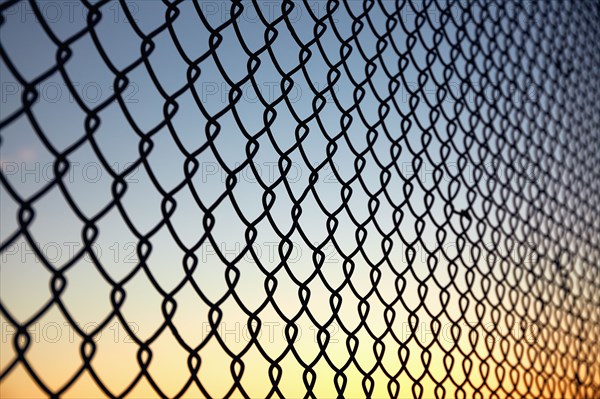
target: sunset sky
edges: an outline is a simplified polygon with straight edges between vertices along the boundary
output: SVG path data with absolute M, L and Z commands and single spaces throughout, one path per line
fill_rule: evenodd
M 574 166 L 595 156 L 585 137 L 569 148 L 562 123 L 573 124 L 593 113 L 591 102 L 575 116 L 559 109 L 573 95 L 556 84 L 557 68 L 538 47 L 553 48 L 578 20 L 572 15 L 554 41 L 534 20 L 514 16 L 514 6 L 474 8 L 469 18 L 456 2 L 446 17 L 434 4 L 422 15 L 423 2 L 407 5 L 397 14 L 395 1 L 376 1 L 366 12 L 361 1 L 342 2 L 332 13 L 323 2 L 299 2 L 272 30 L 278 37 L 255 57 L 271 36 L 265 26 L 281 17 L 283 9 L 272 2 L 245 3 L 233 25 L 229 2 L 181 2 L 174 23 L 152 36 L 153 50 L 142 64 L 143 38 L 172 18 L 163 1 L 127 2 L 133 26 L 119 2 L 102 4 L 100 21 L 68 47 L 72 54 L 63 68 L 35 83 L 39 99 L 22 114 L 25 89 L 20 80 L 31 82 L 58 64 L 59 50 L 27 1 L 3 8 L 0 121 L 2 125 L 0 155 L 2 176 L 0 300 L 8 314 L 1 314 L 0 374 L 14 362 L 16 329 L 10 318 L 27 327 L 31 341 L 26 361 L 50 392 L 58 391 L 82 368 L 82 338 L 69 317 L 87 334 L 106 321 L 106 327 L 96 334 L 91 369 L 113 395 L 119 395 L 140 375 L 139 344 L 151 339 L 148 373 L 165 397 L 177 396 L 190 380 L 189 357 L 200 346 L 198 380 L 212 397 L 265 397 L 273 387 L 270 361 L 281 357 L 280 394 L 289 398 L 304 397 L 311 374 L 317 375 L 312 391 L 317 398 L 336 398 L 336 367 L 346 378 L 345 397 L 365 397 L 373 380 L 372 397 L 384 398 L 399 387 L 399 397 L 442 397 L 482 397 L 516 395 L 538 397 L 557 392 L 568 398 L 600 387 L 600 365 L 593 359 L 600 334 L 597 211 L 589 197 L 597 198 L 598 182 Z M 93 20 L 82 3 L 44 1 L 36 6 L 57 41 L 66 42 Z M 2 398 L 47 398 L 21 361 L 0 382 Z M 105 398 L 88 369 L 60 397 L 71 398 Z M 9 191 L 14 190 L 23 203 L 51 185 L 51 189 L 31 204 L 36 218 L 18 238 L 20 204 Z M 52 270 L 64 272 L 67 287 L 42 316 L 32 320 L 52 298 Z M 144 375 L 127 398 L 157 398 L 156 390 Z M 64 152 L 71 167 L 59 186 L 55 177 L 56 155 Z M 99 232 L 90 251 L 84 253 L 85 219 L 91 219 Z M 115 101 L 115 71 L 125 71 L 130 84 Z M 117 316 L 110 298 L 121 283 L 126 294 Z M 261 321 L 260 338 L 255 342 L 247 326 L 256 315 Z M 115 206 L 116 176 L 125 180 L 126 192 Z M 241 367 L 232 358 L 242 353 L 241 392 L 231 375 Z M 287 73 L 302 64 L 291 76 L 292 88 L 280 102 Z M 289 346 L 285 330 L 295 324 L 300 336 Z M 183 398 L 205 397 L 194 381 Z M 319 330 L 331 334 L 325 350 L 319 353 Z M 164 322 L 170 296 L 177 305 L 170 321 Z M 201 75 L 189 84 L 190 66 L 195 60 Z M 178 105 L 173 117 L 165 118 L 168 102 Z M 553 21 L 550 10 L 541 5 L 538 14 Z M 573 53 L 583 38 L 564 43 Z M 146 140 L 154 147 L 140 163 Z M 232 95 L 233 84 L 240 85 L 240 99 Z M 176 204 L 166 223 L 160 224 L 171 205 Z M 42 262 L 32 249 L 32 241 L 46 260 Z M 503 48 L 518 42 L 518 54 Z M 253 56 L 260 66 L 250 76 Z M 215 332 L 210 324 L 222 312 Z M 540 143 L 545 152 L 527 149 Z M 497 84 L 499 93 L 482 89 Z M 410 92 L 423 88 L 412 101 Z M 12 74 L 9 62 L 22 76 Z

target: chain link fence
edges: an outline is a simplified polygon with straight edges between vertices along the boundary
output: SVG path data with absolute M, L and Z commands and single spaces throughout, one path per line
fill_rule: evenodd
M 2 84 L 0 198 L 2 202 L 0 311 L 2 328 L 0 390 L 1 397 L 110 397 L 515 398 L 600 398 L 600 4 L 596 1 L 334 1 L 80 1 L 0 2 L 0 71 Z

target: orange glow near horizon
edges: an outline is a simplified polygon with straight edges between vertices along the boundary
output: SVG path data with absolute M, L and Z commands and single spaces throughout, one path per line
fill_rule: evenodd
M 562 363 L 558 353 L 545 353 L 542 345 L 536 347 L 536 339 L 548 339 L 539 331 L 494 330 L 495 336 L 486 334 L 486 324 L 471 326 L 461 322 L 461 335 L 456 341 L 450 322 L 441 324 L 435 343 L 430 320 L 422 318 L 413 332 L 407 319 L 401 320 L 398 313 L 392 330 L 403 341 L 404 349 L 387 333 L 382 339 L 385 349 L 380 361 L 388 373 L 403 370 L 398 377 L 388 378 L 379 365 L 373 347 L 375 342 L 362 328 L 357 336 L 359 344 L 354 360 L 373 380 L 372 398 L 389 398 L 388 384 L 392 383 L 392 390 L 399 389 L 398 398 L 409 398 L 420 393 L 422 398 L 490 397 L 494 393 L 503 398 L 514 387 L 520 396 L 533 398 L 546 395 L 556 389 L 553 384 L 563 391 L 565 399 L 588 391 L 573 385 L 574 379 L 567 376 L 574 371 L 568 364 Z M 67 330 L 54 328 L 63 324 L 57 312 L 52 312 L 45 320 L 26 357 L 53 391 L 62 386 L 82 365 L 77 337 L 66 334 Z M 97 339 L 97 350 L 91 365 L 105 386 L 118 396 L 140 371 L 136 358 L 137 345 L 129 341 L 121 325 L 111 323 Z M 151 346 L 153 358 L 148 371 L 164 395 L 172 397 L 178 394 L 191 375 L 187 367 L 187 354 L 169 330 L 165 330 Z M 213 337 L 200 352 L 202 364 L 197 376 L 212 397 L 224 397 L 235 384 L 231 373 L 232 361 Z M 251 397 L 265 397 L 273 386 L 269 378 L 269 364 L 253 343 L 242 358 L 245 368 L 241 380 L 245 393 Z M 1 398 L 42 398 L 47 397 L 33 381 L 23 366 L 19 365 L 1 383 L 0 394 Z M 302 377 L 305 369 L 289 352 L 279 363 L 283 371 L 278 387 L 286 398 L 303 398 L 307 391 Z M 248 346 L 251 336 L 245 324 L 233 318 L 224 318 L 217 330 L 229 349 L 237 354 Z M 302 360 L 309 363 L 318 357 L 317 328 L 303 315 L 296 324 L 301 332 L 294 346 Z M 318 399 L 337 397 L 335 372 L 322 357 L 313 368 L 316 378 L 312 391 Z M 286 347 L 283 322 L 264 322 L 259 341 L 261 346 L 272 358 L 280 355 Z M 337 327 L 331 326 L 328 330 L 331 336 L 325 352 L 336 367 L 341 368 L 350 358 L 346 345 L 347 335 Z M 60 397 L 83 399 L 93 399 L 105 396 L 87 371 Z M 364 376 L 353 363 L 343 371 L 347 379 L 343 397 L 360 398 L 367 396 L 363 386 Z M 158 396 L 147 380 L 143 378 L 126 398 L 153 398 Z M 13 356 L 12 337 L 4 330 L 0 363 L 4 369 Z M 182 337 L 197 337 L 195 344 L 210 333 L 210 324 L 201 323 L 184 332 L 181 328 Z M 600 371 L 596 365 L 589 369 L 580 368 L 577 378 L 591 384 L 600 383 Z M 193 382 L 182 397 L 187 399 L 205 397 Z M 561 369 L 566 378 L 542 378 L 545 369 L 550 363 L 555 373 Z M 368 326 L 380 337 L 386 328 L 381 320 Z M 139 333 L 141 337 L 151 331 L 144 331 L 145 322 L 141 319 Z M 423 357 L 425 346 L 430 356 L 429 364 Z M 353 319 L 349 313 L 339 313 L 340 318 Z M 234 391 L 231 397 L 244 397 L 240 391 Z

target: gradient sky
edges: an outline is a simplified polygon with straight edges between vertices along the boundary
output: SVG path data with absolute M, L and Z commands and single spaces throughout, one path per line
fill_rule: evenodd
M 557 354 L 545 353 L 555 342 L 535 328 L 550 328 L 561 304 L 552 264 L 560 237 L 547 245 L 540 232 L 527 230 L 525 220 L 535 217 L 538 225 L 550 225 L 552 238 L 561 230 L 534 198 L 539 186 L 510 177 L 509 166 L 534 173 L 529 164 L 519 165 L 503 141 L 514 142 L 520 160 L 544 163 L 553 174 L 559 160 L 568 165 L 579 156 L 552 147 L 542 160 L 524 147 L 547 134 L 560 137 L 560 125 L 550 120 L 546 126 L 522 123 L 520 132 L 489 114 L 508 105 L 526 107 L 538 102 L 545 112 L 554 100 L 544 82 L 556 76 L 556 67 L 530 68 L 530 64 L 550 65 L 545 54 L 534 54 L 535 37 L 524 37 L 523 28 L 509 32 L 505 17 L 500 24 L 498 43 L 521 43 L 523 52 L 504 58 L 506 76 L 520 84 L 518 90 L 500 85 L 504 97 L 492 98 L 481 70 L 492 67 L 486 78 L 502 82 L 496 59 L 502 48 L 472 57 L 477 68 L 467 73 L 470 41 L 490 49 L 490 37 L 476 31 L 476 20 L 465 21 L 462 33 L 449 22 L 433 58 L 434 32 L 441 24 L 441 13 L 431 4 L 414 46 L 388 114 L 375 130 L 368 127 L 381 119 L 381 99 L 390 96 L 389 75 L 400 73 L 400 54 L 407 54 L 410 40 L 401 25 L 396 25 L 380 58 L 358 110 L 351 111 L 353 121 L 336 140 L 336 153 L 320 171 L 314 188 L 328 213 L 343 204 L 343 185 L 356 174 L 356 154 L 366 150 L 361 178 L 367 190 L 354 180 L 347 210 L 337 214 L 336 250 L 327 232 L 327 218 L 311 192 L 302 202 L 302 216 L 293 217 L 293 203 L 308 188 L 311 169 L 327 160 L 327 143 L 341 132 L 343 112 L 354 105 L 355 81 L 365 80 L 366 59 L 377 53 L 378 37 L 386 32 L 387 15 L 397 8 L 394 1 L 377 1 L 350 44 L 353 50 L 332 90 L 324 94 L 326 105 L 307 125 L 309 134 L 289 156 L 292 166 L 287 178 L 290 194 L 281 182 L 273 188 L 276 199 L 269 216 L 285 234 L 298 222 L 306 239 L 295 229 L 292 256 L 277 274 L 276 302 L 287 318 L 299 317 L 296 323 L 302 334 L 295 347 L 304 362 L 310 363 L 319 352 L 315 337 L 318 327 L 332 318 L 329 289 L 318 276 L 309 283 L 311 320 L 301 309 L 301 291 L 289 274 L 303 282 L 315 271 L 314 246 L 327 240 L 322 276 L 334 289 L 344 283 L 345 256 L 358 248 L 354 218 L 362 223 L 370 217 L 369 196 L 381 187 L 381 163 L 392 172 L 390 182 L 373 218 L 393 243 L 389 255 L 383 252 L 384 237 L 370 220 L 362 250 L 353 256 L 352 286 L 362 296 L 371 290 L 372 263 L 382 275 L 377 290 L 386 303 L 401 297 L 404 303 L 396 303 L 393 330 L 408 349 L 407 370 L 415 378 L 428 370 L 421 382 L 425 397 L 433 397 L 437 379 L 453 376 L 442 384 L 451 398 L 466 378 L 463 367 L 470 362 L 473 369 L 464 388 L 468 398 L 484 379 L 490 389 L 498 388 L 498 369 L 519 371 L 521 392 L 535 395 L 546 361 L 555 364 Z M 164 93 L 171 96 L 187 83 L 188 65 L 173 42 L 176 37 L 188 60 L 200 59 L 210 48 L 210 32 L 231 18 L 229 2 L 182 2 L 171 33 L 165 30 L 153 38 L 155 48 L 146 61 L 130 71 L 122 105 L 114 101 L 97 113 L 101 125 L 93 134 L 96 151 L 88 140 L 66 156 L 72 167 L 62 182 L 84 216 L 91 219 L 110 202 L 113 179 L 97 153 L 119 174 L 140 158 L 140 138 L 124 114 L 129 113 L 138 131 L 146 134 L 163 122 L 165 99 L 150 76 L 154 73 Z M 272 22 L 283 12 L 274 2 L 243 3 L 244 11 L 236 20 L 237 35 L 232 24 L 220 31 L 223 40 L 215 52 L 198 63 L 201 74 L 194 84 L 200 105 L 188 89 L 175 99 L 179 108 L 168 124 L 154 133 L 147 163 L 129 172 L 122 208 L 141 237 L 161 221 L 161 191 L 169 192 L 185 179 L 186 155 L 206 145 L 212 132 L 207 120 L 229 106 L 230 85 L 247 77 L 249 58 L 239 41 L 253 52 L 265 44 L 265 26 L 257 14 Z M 246 162 L 249 138 L 263 129 L 265 108 L 258 96 L 271 103 L 281 96 L 281 69 L 287 72 L 300 63 L 300 45 L 314 39 L 315 19 L 327 14 L 325 2 L 297 3 L 288 18 L 292 31 L 282 21 L 276 25 L 278 37 L 270 47 L 275 59 L 264 51 L 254 78 L 258 91 L 247 81 L 233 109 L 243 123 L 240 128 L 231 110 L 218 117 L 219 132 L 212 145 L 195 155 L 200 167 L 190 182 L 207 209 L 225 192 L 228 171 Z M 259 148 L 250 166 L 238 171 L 233 197 L 243 216 L 252 222 L 263 212 L 261 183 L 272 186 L 280 177 L 278 154 L 295 146 L 302 131 L 297 120 L 313 114 L 314 89 L 327 88 L 329 65 L 340 61 L 341 40 L 353 36 L 353 19 L 363 11 L 362 2 L 350 1 L 336 9 L 304 69 L 294 74 L 288 104 L 279 103 L 271 130 L 256 137 Z M 184 247 L 199 245 L 194 281 L 208 301 L 216 302 L 226 295 L 228 268 L 219 255 L 231 262 L 247 247 L 246 226 L 227 197 L 212 212 L 216 223 L 207 242 L 202 210 L 187 186 L 174 195 L 177 207 L 169 222 Z M 24 200 L 53 181 L 54 156 L 36 134 L 30 120 L 23 114 L 1 130 L 0 158 L 4 177 Z M 2 251 L 0 301 L 17 321 L 24 324 L 51 298 L 50 271 L 31 253 L 30 244 L 21 236 Z M 55 304 L 29 328 L 38 336 L 26 358 L 51 390 L 59 390 L 81 365 L 79 338 Z M 3 9 L 2 50 L 28 83 L 56 64 L 57 50 L 27 2 Z M 55 269 L 63 268 L 82 247 L 83 221 L 74 213 L 56 185 L 33 205 L 36 215 L 28 231 Z M 30 110 L 54 150 L 61 152 L 85 135 L 85 113 L 58 72 L 35 85 L 40 97 Z M 87 255 L 66 270 L 67 287 L 60 300 L 80 326 L 95 326 L 112 312 L 110 285 Z M 73 54 L 64 68 L 84 106 L 93 110 L 113 95 L 115 76 L 101 56 L 89 33 L 69 46 Z M 282 264 L 277 249 L 282 240 L 266 218 L 256 226 L 255 258 L 248 254 L 233 264 L 240 274 L 234 293 L 252 312 L 266 300 L 264 271 Z M 118 394 L 139 374 L 135 343 L 128 341 L 124 327 L 114 317 L 102 332 L 91 366 L 114 394 Z M 138 266 L 138 239 L 124 221 L 123 214 L 115 207 L 95 224 L 100 229 L 94 248 L 102 270 L 117 283 Z M 141 41 L 118 2 L 101 6 L 102 18 L 92 29 L 115 70 L 123 70 L 140 58 Z M 148 339 L 163 323 L 160 294 L 142 269 L 124 285 L 127 295 L 121 311 L 140 341 Z M 187 353 L 167 328 L 151 346 L 154 358 L 148 371 L 167 396 L 175 395 L 188 380 Z M 171 292 L 185 277 L 185 252 L 165 226 L 149 237 L 152 249 L 146 268 L 164 292 Z M 185 343 L 194 348 L 209 336 L 209 306 L 188 283 L 174 295 L 178 306 L 172 321 Z M 198 375 L 207 390 L 219 398 L 232 387 L 231 358 L 213 337 L 200 352 L 203 364 Z M 360 325 L 359 300 L 347 285 L 340 293 L 342 300 L 326 353 L 339 368 L 349 359 L 346 333 L 337 327 L 339 319 L 350 331 Z M 86 27 L 86 7 L 70 2 L 50 2 L 37 5 L 55 36 L 62 42 Z M 248 346 L 247 315 L 231 295 L 219 308 L 223 311 L 221 336 L 234 354 Z M 387 347 L 382 363 L 388 370 L 399 370 L 403 353 L 386 331 L 385 304 L 373 295 L 369 299 L 368 325 Z M 265 396 L 270 389 L 269 364 L 253 345 L 243 358 L 246 369 L 241 382 L 251 397 Z M 598 238 L 589 237 L 567 262 L 576 271 L 573 284 L 597 296 L 597 283 L 585 275 L 598 259 Z M 285 320 L 268 304 L 259 314 L 263 327 L 260 344 L 273 359 L 285 350 Z M 387 378 L 372 352 L 375 341 L 362 327 L 357 334 L 360 344 L 355 360 L 366 371 L 374 367 L 374 397 L 387 397 Z M 159 1 L 127 2 L 139 31 L 146 35 L 165 22 L 166 5 Z M 2 59 L 0 66 L 3 122 L 21 109 L 24 89 Z M 2 397 L 45 397 L 19 365 L 2 382 Z M 555 365 L 555 380 L 573 381 L 573 373 L 600 382 L 599 366 L 565 348 L 573 365 Z M 280 387 L 287 397 L 304 396 L 303 367 L 290 353 L 279 365 L 284 369 Z M 18 228 L 18 205 L 2 184 L 0 241 L 5 244 Z M 335 397 L 334 372 L 323 358 L 314 368 L 318 376 L 314 391 L 316 397 Z M 13 327 L 3 314 L 0 370 L 13 362 Z M 64 397 L 99 397 L 103 395 L 86 372 Z M 538 269 L 549 277 L 534 289 L 518 270 L 530 253 Z M 364 397 L 363 376 L 354 364 L 347 369 L 346 397 Z M 440 85 L 458 95 L 463 78 L 472 86 L 459 114 L 452 98 L 436 101 Z M 398 15 L 407 30 L 415 30 L 420 1 Z M 578 340 L 580 352 L 597 339 L 600 332 L 588 322 L 576 329 L 589 332 L 591 338 Z M 129 397 L 155 397 L 154 388 L 142 380 Z M 412 396 L 413 382 L 406 372 L 397 378 L 403 397 Z M 415 157 L 423 162 L 408 198 L 403 180 L 413 177 Z M 443 330 L 439 343 L 432 342 L 431 315 L 437 315 Z M 411 113 L 410 90 L 423 85 L 425 94 Z M 506 336 L 488 348 L 484 326 Z M 523 191 L 506 194 L 487 180 L 506 182 Z M 534 303 L 539 291 L 553 310 L 541 311 Z M 516 227 L 499 213 L 504 209 L 521 216 Z M 444 368 L 444 352 L 451 352 L 455 363 L 450 374 Z M 411 312 L 420 319 L 414 337 L 408 329 Z M 571 308 L 582 308 L 587 297 L 573 294 Z M 454 321 L 462 326 L 463 335 L 457 340 L 449 330 Z M 422 359 L 423 347 L 430 345 L 431 364 L 427 369 Z M 444 66 L 453 61 L 453 74 L 443 86 Z M 486 10 L 495 16 L 515 11 L 508 6 Z M 462 54 L 456 56 L 451 48 L 464 33 Z M 417 257 L 409 261 L 406 242 L 415 242 Z M 448 303 L 442 304 L 440 287 L 450 283 Z M 473 221 L 467 228 L 460 212 L 468 208 Z M 417 216 L 426 212 L 422 233 L 416 230 Z M 464 14 L 457 4 L 450 11 L 458 22 Z M 455 121 L 430 119 L 437 110 Z M 468 339 L 469 330 L 480 338 L 474 349 Z M 478 177 L 473 159 L 489 174 Z M 524 374 L 529 366 L 534 369 L 535 384 Z M 406 113 L 412 125 L 403 133 L 402 122 Z M 419 71 L 426 68 L 427 83 L 419 83 Z M 550 182 L 560 198 L 569 192 Z M 478 316 L 476 301 L 484 303 L 487 311 Z M 527 360 L 517 354 L 527 349 L 535 355 Z M 195 386 L 184 397 L 203 396 Z M 438 167 L 444 174 L 436 184 L 433 171 Z M 532 330 L 513 330 L 523 320 Z M 436 235 L 446 233 L 441 252 Z M 508 392 L 512 383 L 506 376 L 501 384 Z M 393 210 L 405 201 L 402 217 Z M 535 332 L 544 339 L 522 339 Z M 578 171 L 568 167 L 563 179 Z M 555 321 L 567 330 L 565 317 Z M 369 145 L 370 130 L 378 137 Z M 420 286 L 429 289 L 421 300 Z M 513 110 L 507 120 L 522 114 Z

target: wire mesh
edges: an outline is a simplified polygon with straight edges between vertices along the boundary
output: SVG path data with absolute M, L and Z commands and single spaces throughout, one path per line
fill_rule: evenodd
M 2 201 L 2 371 L 5 397 L 128 397 L 237 397 L 600 398 L 600 86 L 600 4 L 595 1 L 426 1 L 140 2 L 85 1 L 64 3 L 3 1 L 0 6 L 3 107 L 0 123 L 3 156 L 0 176 Z M 46 155 L 48 163 L 14 150 L 26 134 Z M 97 85 L 80 85 L 82 73 L 110 76 L 101 96 Z M 70 257 L 55 257 L 43 243 L 72 243 Z M 68 343 L 54 343 L 48 325 L 70 332 Z M 57 101 L 48 83 L 59 80 L 69 101 Z M 72 178 L 81 161 L 92 188 Z M 91 325 L 83 326 L 81 314 L 95 314 L 100 303 L 106 305 Z M 106 335 L 121 331 L 116 349 L 105 346 Z M 119 22 L 130 35 L 108 32 L 116 26 L 105 22 Z M 44 177 L 29 185 L 27 173 Z M 72 241 L 62 238 L 66 230 L 77 233 Z M 81 14 L 80 26 L 65 18 Z M 42 48 L 50 49 L 52 58 L 44 59 Z

